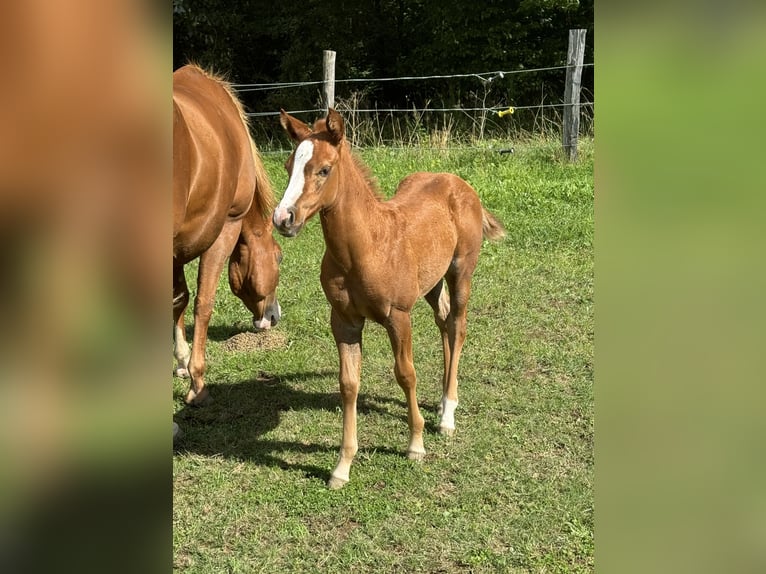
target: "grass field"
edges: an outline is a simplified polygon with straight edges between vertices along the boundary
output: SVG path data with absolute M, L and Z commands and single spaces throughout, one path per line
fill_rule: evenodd
M 448 171 L 462 176 L 476 188 L 484 204 L 504 222 L 509 236 L 499 244 L 485 243 L 474 278 L 468 317 L 468 334 L 460 366 L 460 403 L 456 413 L 457 434 L 449 439 L 437 433 L 436 407 L 441 396 L 441 344 L 429 305 L 420 300 L 413 313 L 413 339 L 419 403 L 426 421 L 426 459 L 419 464 L 405 458 L 408 435 L 404 397 L 393 376 L 393 359 L 384 329 L 368 321 L 365 330 L 362 381 L 359 403 L 359 448 L 348 486 L 336 492 L 324 486 L 336 462 L 341 432 L 340 399 L 337 384 L 337 354 L 329 326 L 329 308 L 318 281 L 323 245 L 318 219 L 312 220 L 296 239 L 278 238 L 284 252 L 279 297 L 284 314 L 279 326 L 262 336 L 263 348 L 246 352 L 231 350 L 230 339 L 250 326 L 245 307 L 229 292 L 225 273 L 221 278 L 207 352 L 212 404 L 198 409 L 183 406 L 188 381 L 174 378 L 174 418 L 185 433 L 174 454 L 174 570 L 181 572 L 344 572 L 592 572 L 594 563 L 593 452 L 594 417 L 593 394 L 593 142 L 581 142 L 581 160 L 573 166 L 560 160 L 557 141 L 515 143 L 515 154 L 502 156 L 488 146 L 444 151 L 375 148 L 360 152 L 388 195 L 404 175 L 417 170 Z M 285 154 L 263 156 L 279 198 L 286 185 Z M 189 285 L 194 285 L 194 269 L 188 269 Z

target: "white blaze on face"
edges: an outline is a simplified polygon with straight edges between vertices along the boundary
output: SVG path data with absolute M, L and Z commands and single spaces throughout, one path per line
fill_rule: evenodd
M 295 205 L 295 204 L 302 194 L 305 182 L 304 172 L 306 164 L 310 161 L 313 155 L 313 142 L 309 140 L 305 140 L 298 145 L 295 154 L 293 164 L 293 168 L 288 185 L 283 197 L 275 211 L 275 223 L 282 223 L 288 216 L 287 209 Z

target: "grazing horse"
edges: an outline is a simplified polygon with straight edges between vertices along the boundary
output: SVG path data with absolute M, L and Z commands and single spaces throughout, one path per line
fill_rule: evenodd
M 466 332 L 466 308 L 483 238 L 498 239 L 505 235 L 502 224 L 481 205 L 478 195 L 468 183 L 451 173 L 414 173 L 401 181 L 392 199 L 384 201 L 378 196 L 365 167 L 355 158 L 345 137 L 343 118 L 331 108 L 326 117 L 315 122 L 313 129 L 281 110 L 280 122 L 297 146 L 285 164 L 289 175 L 288 186 L 272 217 L 275 226 L 283 236 L 294 237 L 309 218 L 319 211 L 326 249 L 321 266 L 320 282 L 331 306 L 331 327 L 339 352 L 339 380 L 343 411 L 343 430 L 339 461 L 327 485 L 338 489 L 348 482 L 350 466 L 357 451 L 356 406 L 361 374 L 362 330 L 367 318 L 386 328 L 395 358 L 395 376 L 407 399 L 409 435 L 408 458 L 420 461 L 425 454 L 423 439 L 424 420 L 418 409 L 412 348 L 411 309 L 422 295 L 433 309 L 435 320 L 441 333 L 444 358 L 439 428 L 443 434 L 451 435 L 455 430 L 454 414 L 457 403 L 457 369 Z M 445 279 L 449 294 L 443 287 Z
M 213 308 L 215 292 L 225 261 L 229 257 L 229 283 L 232 291 L 253 314 L 253 323 L 256 330 L 268 329 L 280 319 L 281 310 L 276 297 L 281 249 L 272 234 L 271 212 L 275 203 L 271 186 L 250 134 L 242 106 L 226 82 L 196 66 L 186 65 L 173 73 L 173 281 L 174 353 L 178 364 L 177 375 L 191 377 L 191 385 L 185 402 L 200 404 L 209 396 L 204 380 L 207 332 Z M 183 266 L 199 256 L 198 287 L 194 308 L 194 332 L 191 352 L 185 338 L 184 313 L 190 299 Z

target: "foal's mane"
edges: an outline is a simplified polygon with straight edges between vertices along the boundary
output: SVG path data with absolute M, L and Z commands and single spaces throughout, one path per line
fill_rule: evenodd
M 384 199 L 377 179 L 374 175 L 371 170 L 351 148 L 350 144 L 344 140 L 343 145 L 357 170 L 360 173 L 375 197 L 380 200 Z
M 374 175 L 371 170 L 362 160 L 357 153 L 353 151 L 347 139 L 344 138 L 341 144 L 344 155 L 348 156 L 352 161 L 353 165 L 360 174 L 365 182 L 376 198 L 383 200 L 384 198 L 380 190 L 380 187 L 377 179 Z M 313 130 L 314 134 L 321 134 L 321 132 L 326 132 L 326 120 L 323 118 L 318 120 L 314 123 Z
M 256 182 L 252 205 L 249 211 L 258 210 L 266 220 L 270 220 L 272 211 L 276 205 L 276 201 L 271 183 L 262 162 L 257 148 L 250 132 L 251 124 L 243 105 L 233 88 L 231 83 L 224 75 L 202 67 L 192 61 L 188 65 L 223 88 L 229 96 L 234 104 L 249 140 L 255 168 Z

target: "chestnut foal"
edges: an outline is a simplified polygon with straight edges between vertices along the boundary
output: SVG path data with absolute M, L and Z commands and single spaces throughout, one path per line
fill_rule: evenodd
M 319 211 L 326 248 L 321 268 L 321 284 L 331 307 L 331 326 L 340 357 L 339 380 L 343 411 L 343 430 L 339 461 L 327 485 L 338 489 L 348 482 L 350 466 L 358 448 L 356 426 L 356 402 L 360 383 L 363 327 L 368 317 L 386 328 L 395 358 L 395 376 L 406 397 L 410 438 L 407 456 L 417 461 L 424 457 L 423 433 L 424 421 L 416 401 L 416 377 L 413 362 L 410 310 L 422 295 L 432 308 L 442 336 L 444 360 L 439 430 L 450 436 L 455 430 L 454 413 L 458 403 L 457 386 L 458 363 L 466 333 L 466 308 L 483 238 L 498 239 L 505 235 L 502 224 L 481 205 L 478 195 L 468 183 L 453 174 L 419 172 L 406 177 L 398 186 L 395 196 L 386 202 L 377 195 L 365 169 L 353 155 L 344 134 L 344 121 L 332 108 L 325 119 L 318 120 L 312 128 L 281 110 L 281 125 L 298 145 L 286 163 L 290 183 L 273 215 L 274 226 L 283 236 L 294 237 L 309 218 Z M 445 279 L 450 293 L 442 287 Z

